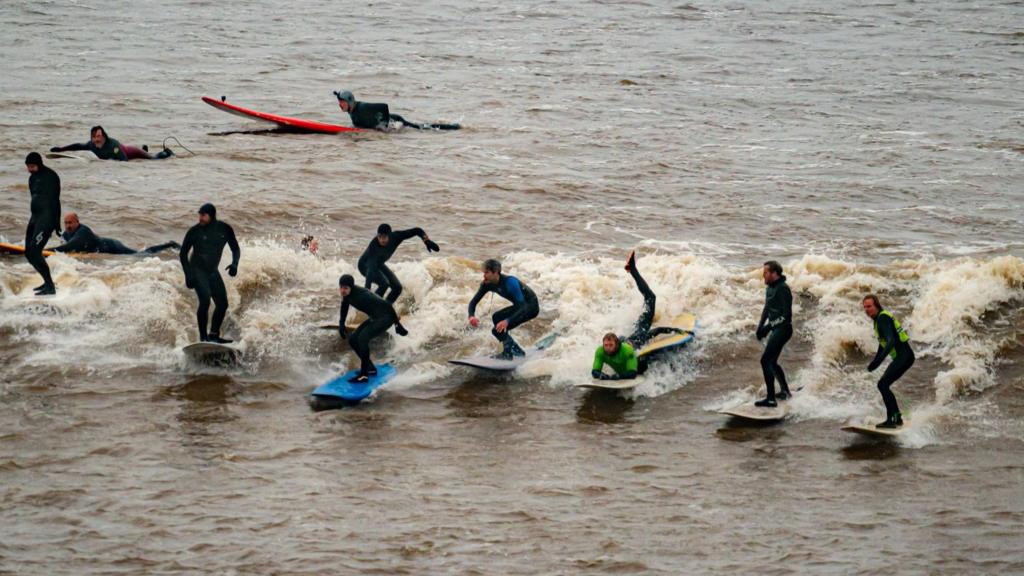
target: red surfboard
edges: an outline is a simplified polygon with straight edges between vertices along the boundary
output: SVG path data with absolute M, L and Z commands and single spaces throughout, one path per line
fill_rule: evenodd
M 203 96 L 202 100 L 211 106 L 229 113 L 244 117 L 273 123 L 283 127 L 315 133 L 335 134 L 343 132 L 359 132 L 364 130 L 351 127 L 330 124 L 261 112 L 234 105 L 209 97 Z

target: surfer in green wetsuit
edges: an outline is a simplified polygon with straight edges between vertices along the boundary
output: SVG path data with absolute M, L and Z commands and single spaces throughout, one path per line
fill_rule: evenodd
M 348 113 L 354 127 L 358 128 L 385 131 L 390 127 L 392 122 L 399 122 L 404 125 L 418 129 L 457 130 L 462 127 L 458 124 L 419 124 L 408 121 L 399 115 L 390 113 L 388 105 L 383 103 L 372 103 L 357 101 L 352 92 L 345 90 L 334 92 L 342 111 Z
M 876 428 L 887 429 L 900 428 L 904 423 L 895 396 L 889 388 L 911 368 L 915 361 L 915 355 L 909 344 L 909 337 L 897 319 L 888 311 L 883 309 L 877 296 L 873 294 L 867 294 L 862 301 L 866 315 L 873 320 L 874 333 L 879 343 L 875 356 L 868 366 L 868 371 L 872 372 L 879 367 L 887 355 L 893 359 L 886 369 L 877 384 L 885 405 L 887 415 L 885 421 L 876 425 Z
M 592 370 L 592 378 L 604 380 L 632 379 L 646 371 L 647 363 L 645 359 L 637 356 L 638 350 L 653 338 L 659 335 L 669 333 L 680 333 L 684 330 L 672 327 L 651 328 L 655 312 L 656 296 L 639 272 L 636 265 L 635 252 L 631 250 L 625 268 L 633 278 L 644 299 L 644 307 L 634 326 L 634 332 L 624 339 L 611 332 L 605 334 L 601 346 L 596 349 Z M 602 371 L 605 364 L 611 367 L 615 374 L 607 374 Z
M 99 158 L 105 160 L 111 160 L 126 161 L 136 159 L 163 159 L 172 156 L 174 152 L 167 148 L 155 155 L 151 155 L 145 147 L 141 148 L 135 146 L 123 145 L 115 139 L 109 137 L 102 126 L 95 126 L 90 129 L 90 141 L 85 143 L 76 143 L 65 146 L 56 146 L 51 148 L 50 152 L 58 153 L 68 151 L 87 150 L 92 152 Z

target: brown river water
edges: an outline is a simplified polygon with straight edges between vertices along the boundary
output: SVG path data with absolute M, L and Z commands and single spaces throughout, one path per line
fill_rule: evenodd
M 243 244 L 240 272 L 227 281 L 231 304 L 226 328 L 245 356 L 236 370 L 191 365 L 180 349 L 195 339 L 194 302 L 175 256 L 49 257 L 60 294 L 42 304 L 24 299 L 38 278 L 22 258 L 0 255 L 0 574 L 786 574 L 1003 574 L 1024 572 L 1024 78 L 1024 2 L 666 2 L 654 1 L 369 3 L 58 0 L 43 2 L 0 3 L 0 129 L 0 241 L 20 243 L 29 214 L 25 153 L 84 140 L 95 123 L 122 142 L 158 148 L 169 135 L 177 157 L 162 162 L 103 162 L 91 157 L 47 160 L 63 181 L 62 204 L 98 233 L 137 247 L 182 238 L 202 202 L 214 202 Z M 355 363 L 347 345 L 318 325 L 337 321 L 337 276 L 349 273 L 380 222 L 425 228 L 442 249 L 430 255 L 413 241 L 396 252 L 393 268 L 407 288 L 399 303 L 411 335 L 377 341 L 374 356 L 395 363 L 399 376 L 359 407 L 314 413 L 308 392 Z M 634 392 L 616 395 L 580 390 L 603 332 L 627 333 L 642 304 L 621 264 L 634 247 L 664 318 L 691 311 L 700 319 L 695 342 L 651 371 Z M 515 332 L 524 344 L 557 330 L 561 335 L 545 355 L 505 378 L 451 366 L 448 358 L 498 350 L 488 332 L 466 327 L 465 310 L 486 257 L 498 257 L 541 298 L 541 316 Z M 794 291 L 795 335 L 781 359 L 797 392 L 787 421 L 769 426 L 743 425 L 716 412 L 764 393 L 754 332 L 763 300 L 760 265 L 780 259 Z M 846 422 L 874 422 L 884 414 L 873 375 L 865 370 L 876 343 L 859 298 L 873 290 L 907 327 L 919 361 L 893 389 L 912 422 L 896 441 L 874 440 L 840 431 Z M 415 121 L 462 123 L 462 131 L 307 135 L 261 132 L 267 125 L 222 113 L 199 100 L 203 94 L 264 111 L 347 124 L 331 92 L 343 88 Z M 320 258 L 298 250 L 300 236 L 321 237 Z M 503 304 L 487 298 L 484 315 Z

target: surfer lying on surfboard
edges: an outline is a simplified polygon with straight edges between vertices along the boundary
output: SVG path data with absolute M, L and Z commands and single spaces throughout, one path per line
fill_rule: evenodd
M 638 358 L 637 351 L 653 338 L 662 334 L 683 332 L 683 330 L 673 327 L 651 328 L 655 313 L 656 296 L 637 269 L 634 251 L 630 251 L 625 268 L 633 278 L 644 299 L 644 305 L 641 313 L 635 323 L 634 332 L 624 339 L 611 332 L 605 334 L 601 346 L 596 349 L 592 370 L 593 378 L 603 380 L 633 379 L 647 370 L 647 358 Z M 610 375 L 603 372 L 603 367 L 606 363 L 615 373 Z
M 136 159 L 162 159 L 173 156 L 173 151 L 166 147 L 160 152 L 155 155 L 150 155 L 147 149 L 129 145 L 123 145 L 115 139 L 109 137 L 102 126 L 95 126 L 90 129 L 90 141 L 85 143 L 75 143 L 64 146 L 51 147 L 50 152 L 61 152 L 81 150 L 87 150 L 92 152 L 99 158 L 105 160 L 111 160 L 126 161 Z
M 893 359 L 878 382 L 877 386 L 883 398 L 886 410 L 886 420 L 876 425 L 876 428 L 891 429 L 903 427 L 903 420 L 895 396 L 890 389 L 891 385 L 904 375 L 915 362 L 915 355 L 909 344 L 909 336 L 892 313 L 883 309 L 877 296 L 869 293 L 862 300 L 864 310 L 868 317 L 872 318 L 874 331 L 879 344 L 876 354 L 868 367 L 869 373 L 878 368 L 887 355 Z
M 357 101 L 352 92 L 345 90 L 334 92 L 341 110 L 348 113 L 354 127 L 364 129 L 387 130 L 392 122 L 399 122 L 407 126 L 418 129 L 457 130 L 462 127 L 458 124 L 419 124 L 408 121 L 399 115 L 390 113 L 388 105 L 383 103 L 372 103 Z
M 479 326 L 479 320 L 475 315 L 476 307 L 485 294 L 491 291 L 512 302 L 512 306 L 500 309 L 492 317 L 493 324 L 492 335 L 503 344 L 502 358 L 509 359 L 515 356 L 524 356 L 525 352 L 510 335 L 511 330 L 538 316 L 539 312 L 539 302 L 534 292 L 517 278 L 513 276 L 508 276 L 501 273 L 502 267 L 500 262 L 494 259 L 488 259 L 483 264 L 483 281 L 469 304 L 468 311 L 468 320 L 471 326 L 475 327 Z
M 397 313 L 390 303 L 367 289 L 354 285 L 353 275 L 346 274 L 339 277 L 339 292 L 342 297 L 339 322 L 339 335 L 343 338 L 347 338 L 350 346 L 360 359 L 360 372 L 348 381 L 352 383 L 367 383 L 371 376 L 377 375 L 377 369 L 371 360 L 369 345 L 371 340 L 382 335 L 393 325 L 400 336 L 405 336 L 409 333 L 401 324 Z M 367 315 L 367 319 L 349 336 L 345 324 L 350 307 Z
M 119 241 L 115 239 L 99 237 L 88 226 L 81 224 L 77 214 L 72 211 L 64 216 L 64 233 L 62 234 L 63 244 L 54 248 L 55 252 L 70 253 L 96 253 L 122 255 L 135 254 L 154 254 L 169 249 L 178 249 L 182 246 L 176 242 L 172 241 L 146 248 L 140 251 L 129 248 Z

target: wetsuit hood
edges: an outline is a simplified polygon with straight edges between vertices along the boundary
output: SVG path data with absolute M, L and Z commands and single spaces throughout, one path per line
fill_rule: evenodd
M 333 92 L 339 101 L 344 101 L 348 103 L 351 108 L 355 104 L 355 100 L 354 96 L 352 92 L 347 90 Z
M 207 203 L 202 205 L 198 211 L 199 214 L 206 214 L 210 216 L 211 220 L 216 220 L 216 207 L 211 203 Z
M 349 274 L 343 274 L 339 279 L 339 287 L 347 287 L 351 288 L 354 287 L 354 277 Z
M 37 152 L 31 152 L 26 156 L 25 163 L 27 165 L 31 164 L 36 165 L 41 167 L 44 166 L 41 155 Z
M 771 286 L 775 286 L 779 284 L 779 283 L 783 283 L 786 282 L 787 278 L 783 273 L 776 281 L 769 284 Z
M 392 227 L 388 224 L 385 223 L 378 226 L 377 233 L 379 235 L 391 236 L 392 231 Z

